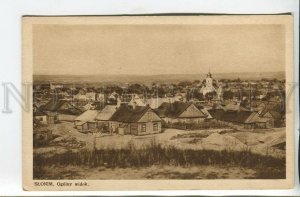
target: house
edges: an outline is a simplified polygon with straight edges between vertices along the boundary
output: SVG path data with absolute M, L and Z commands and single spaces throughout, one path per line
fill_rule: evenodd
M 272 119 L 274 127 L 280 127 L 284 126 L 285 118 L 285 108 L 284 104 L 276 102 L 265 102 L 258 105 L 257 109 L 260 116 L 261 117 L 268 118 Z
M 161 118 L 148 106 L 130 106 L 122 104 L 116 111 L 112 116 L 110 119 L 111 128 L 112 132 L 116 132 L 120 134 L 143 135 L 159 133 L 161 132 L 161 128 L 162 122 Z
M 106 105 L 98 114 L 95 119 L 97 123 L 97 127 L 102 129 L 104 131 L 110 131 L 111 125 L 109 120 L 110 120 L 113 115 L 117 110 L 118 107 L 115 105 Z
M 59 100 L 53 99 L 44 105 L 40 107 L 41 110 L 45 112 L 49 115 L 54 117 L 54 119 L 64 121 L 73 121 L 80 113 L 81 115 L 81 111 L 70 103 L 69 101 L 63 100 Z
M 180 102 L 177 101 L 173 103 L 164 102 L 156 111 L 157 113 L 166 123 L 174 123 L 178 122 L 191 123 L 198 123 L 202 122 L 206 119 L 207 115 L 205 114 L 200 110 L 192 103 L 188 103 Z
M 133 106 L 133 105 L 138 106 L 146 106 L 145 102 L 142 100 L 144 99 L 142 99 L 137 95 L 133 95 L 132 98 L 128 104 L 128 105 Z
M 87 92 L 85 95 L 87 101 L 95 101 L 96 99 L 96 93 L 94 92 Z
M 117 100 L 118 96 L 119 96 L 118 93 L 116 93 L 115 91 L 111 93 L 108 97 L 109 100 Z
M 264 118 L 259 116 L 260 115 L 256 112 L 250 111 L 226 111 L 223 109 L 213 109 L 209 110 L 209 112 L 212 116 L 215 119 L 219 121 L 230 123 L 241 126 L 247 129 L 260 128 L 271 128 L 273 127 L 272 122 L 273 121 L 268 118 Z
M 80 89 L 78 93 L 75 95 L 73 97 L 74 100 L 83 101 L 96 101 L 98 96 L 98 94 L 94 92 L 86 92 L 88 91 L 84 89 Z
M 40 123 L 45 125 L 48 124 L 54 124 L 54 118 L 50 115 L 43 111 L 35 104 L 33 104 L 33 116 L 34 120 L 36 120 Z
M 91 103 L 89 102 L 85 105 L 81 107 L 86 111 L 86 110 L 90 110 L 95 109 L 95 106 Z
M 187 101 L 187 97 L 186 93 L 176 93 L 175 97 L 174 95 L 174 100 L 177 101 L 186 102 Z
M 46 124 L 48 123 L 47 118 L 48 120 L 47 115 L 45 112 L 41 111 L 34 111 L 33 113 L 33 117 L 34 119 L 39 121 L 39 123 L 47 125 Z
M 259 109 L 260 113 L 264 111 L 276 111 L 280 113 L 285 113 L 285 104 L 282 102 L 262 102 L 256 107 Z
M 96 100 L 100 102 L 105 102 L 105 100 L 106 98 L 104 93 L 97 93 L 96 96 Z
M 274 126 L 275 127 L 280 127 L 284 126 L 284 115 L 276 111 L 272 110 L 268 111 L 269 110 L 264 110 L 260 113 L 260 117 L 267 118 L 271 119 L 272 123 Z
M 97 126 L 96 125 L 96 121 L 95 119 L 98 114 L 98 111 L 96 110 L 88 110 L 84 112 L 76 118 L 74 120 L 75 127 L 82 132 L 85 132 L 95 130 Z
M 86 95 L 80 92 L 79 93 L 73 96 L 74 101 L 75 100 L 82 101 L 86 101 L 87 99 Z

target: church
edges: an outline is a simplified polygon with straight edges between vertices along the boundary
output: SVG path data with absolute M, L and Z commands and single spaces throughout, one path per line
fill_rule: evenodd
M 216 100 L 223 100 L 223 89 L 221 84 L 219 84 L 217 80 L 213 79 L 212 75 L 209 71 L 206 77 L 207 78 L 202 81 L 203 86 L 200 90 L 200 94 L 201 93 L 205 96 L 210 93 L 213 95 L 215 95 L 213 99 Z

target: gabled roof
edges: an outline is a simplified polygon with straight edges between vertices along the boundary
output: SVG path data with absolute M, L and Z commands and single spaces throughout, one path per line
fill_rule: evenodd
M 51 111 L 56 111 L 60 109 L 63 105 L 67 103 L 68 104 L 69 104 L 68 101 L 64 100 L 59 100 L 53 99 L 51 100 L 40 108 L 44 109 L 42 110 Z
M 33 104 L 33 116 L 43 116 L 48 115 L 40 109 L 36 104 Z
M 81 115 L 76 118 L 75 117 L 75 121 L 80 121 L 85 122 L 90 121 L 94 121 L 94 120 L 98 114 L 98 111 L 96 110 L 88 110 L 84 112 L 81 114 Z
M 205 114 L 207 119 L 212 119 L 213 118 L 209 112 L 206 108 L 200 109 L 198 108 L 201 112 Z
M 260 122 L 264 119 L 252 119 L 254 116 L 256 112 L 248 111 L 225 111 L 222 109 L 212 109 L 214 110 L 209 110 L 209 112 L 212 116 L 214 118 L 218 120 L 230 122 L 245 123 L 251 123 Z M 266 121 L 265 119 L 264 121 Z
M 260 115 L 262 118 L 264 116 L 269 112 L 274 119 L 280 119 L 284 116 L 282 114 L 276 111 L 270 110 L 272 111 L 264 110 Z
M 162 103 L 157 109 L 156 111 L 160 117 L 165 117 L 176 118 L 180 116 L 191 104 L 192 103 L 188 103 L 178 102 L 177 101 L 172 103 L 166 102 Z
M 117 110 L 117 106 L 115 105 L 106 105 L 98 114 L 95 119 L 98 120 L 109 120 L 116 111 Z
M 260 115 L 263 116 L 268 112 L 270 112 L 272 115 L 273 116 L 274 114 L 274 118 L 278 117 L 279 119 L 282 115 L 280 114 L 285 114 L 285 107 L 280 104 L 281 103 L 267 102 L 269 103 L 265 103 L 265 107 L 261 113 Z
M 186 109 L 192 105 L 193 105 L 192 103 L 178 102 L 177 101 L 172 103 L 165 102 L 156 110 L 157 114 L 161 117 L 178 118 Z M 202 112 L 195 106 L 195 108 L 199 110 L 199 117 L 206 117 L 206 115 Z
M 53 99 L 44 105 L 40 107 L 41 110 L 46 111 L 59 112 L 64 114 L 77 115 L 81 114 L 81 111 L 77 108 L 74 106 L 69 102 L 65 100 L 57 100 Z M 69 106 L 68 108 L 63 108 L 63 107 L 65 104 Z
M 125 122 L 129 123 L 130 122 L 138 122 L 147 111 L 151 110 L 152 109 L 148 106 L 136 106 L 135 109 L 133 109 L 130 107 L 126 105 L 121 105 L 117 110 L 112 116 L 110 119 L 112 121 Z

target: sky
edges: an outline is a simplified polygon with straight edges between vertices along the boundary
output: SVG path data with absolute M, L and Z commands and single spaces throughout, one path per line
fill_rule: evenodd
M 270 72 L 285 71 L 285 34 L 283 25 L 201 25 L 130 25 L 65 25 L 41 24 L 33 26 L 33 73 L 37 75 L 57 75 L 61 74 L 66 75 L 128 74 L 135 75 L 187 74 L 207 73 L 209 70 L 213 73 L 252 72 Z

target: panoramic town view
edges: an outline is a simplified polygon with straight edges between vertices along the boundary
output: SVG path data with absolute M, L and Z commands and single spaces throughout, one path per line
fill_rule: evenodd
M 37 180 L 66 180 L 85 179 L 89 180 L 120 179 L 286 179 L 286 95 L 284 39 L 284 26 L 278 25 L 76 25 L 34 25 L 33 33 L 33 178 Z
M 135 178 L 144 179 L 186 178 L 192 179 L 227 178 L 285 178 L 285 81 L 274 78 L 263 78 L 259 80 L 225 79 L 215 79 L 212 73 L 208 72 L 204 77 L 199 76 L 199 80 L 189 81 L 181 81 L 177 83 L 153 83 L 146 85 L 141 83 L 107 84 L 83 83 L 79 84 L 71 83 L 37 81 L 34 85 L 33 119 L 34 159 L 36 163 L 34 174 L 35 178 L 50 179 L 75 179 L 79 178 L 102 179 L 120 178 L 129 179 Z M 68 167 L 61 168 L 60 165 Z

